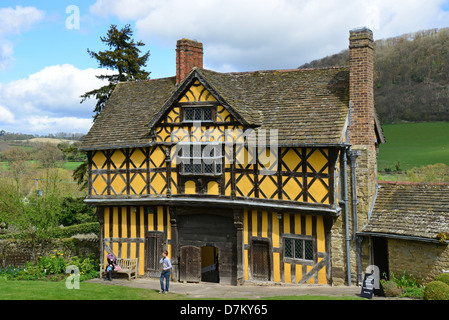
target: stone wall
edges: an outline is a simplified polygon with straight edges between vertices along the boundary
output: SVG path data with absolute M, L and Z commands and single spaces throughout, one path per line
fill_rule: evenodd
M 56 250 L 63 253 L 65 258 L 69 259 L 74 256 L 81 257 L 92 255 L 97 259 L 100 259 L 100 242 L 98 237 L 94 235 L 90 236 L 75 237 L 64 239 L 46 239 L 36 246 L 36 253 L 38 257 L 48 254 Z M 6 239 L 4 240 L 0 240 L 0 267 L 8 265 L 12 258 L 13 257 L 22 257 L 27 260 L 33 261 L 33 246 L 30 240 Z M 19 264 L 15 266 L 19 267 L 24 265 L 24 261 Z
M 407 274 L 412 274 L 415 278 L 419 280 L 423 279 L 424 283 L 432 281 L 436 275 L 442 273 L 442 270 L 449 270 L 449 248 L 447 244 L 435 243 L 397 239 L 388 239 L 389 268 L 391 273 L 400 277 L 405 270 Z

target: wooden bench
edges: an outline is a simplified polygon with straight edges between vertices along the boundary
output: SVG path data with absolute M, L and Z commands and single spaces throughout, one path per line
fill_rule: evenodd
M 116 265 L 119 265 L 121 268 L 121 270 L 114 270 L 114 272 L 121 273 L 126 273 L 128 276 L 128 280 L 131 280 L 131 278 L 137 278 L 137 260 L 139 259 L 133 259 L 117 258 L 116 261 Z M 101 263 L 100 266 L 100 278 L 102 278 L 104 272 L 105 273 L 106 273 L 105 269 L 107 265 L 107 263 Z

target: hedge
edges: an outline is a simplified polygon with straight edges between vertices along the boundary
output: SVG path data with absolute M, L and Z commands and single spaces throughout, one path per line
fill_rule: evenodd
M 86 234 L 93 233 L 100 237 L 100 224 L 97 222 L 93 222 L 89 223 L 80 224 L 66 227 L 57 227 L 53 229 L 48 232 L 48 238 L 69 238 L 74 235 L 79 234 Z M 14 233 L 8 234 L 0 235 L 0 239 L 19 239 L 27 237 L 25 233 Z

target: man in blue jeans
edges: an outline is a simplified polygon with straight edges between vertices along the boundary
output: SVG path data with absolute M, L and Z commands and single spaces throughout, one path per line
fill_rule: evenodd
M 172 267 L 170 259 L 167 256 L 169 251 L 165 250 L 164 250 L 162 254 L 162 259 L 160 260 L 160 264 L 162 264 L 162 270 L 160 279 L 161 289 L 159 293 L 163 293 L 167 294 L 169 290 L 169 286 L 170 270 Z M 164 288 L 164 278 L 166 283 L 165 286 L 165 291 Z

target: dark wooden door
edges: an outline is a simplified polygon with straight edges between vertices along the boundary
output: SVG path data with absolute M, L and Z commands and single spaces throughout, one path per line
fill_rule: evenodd
M 180 281 L 195 282 L 200 282 L 201 278 L 201 251 L 200 247 L 190 246 L 182 246 L 180 249 Z
M 253 242 L 252 247 L 252 273 L 253 279 L 258 280 L 270 281 L 271 275 L 271 269 L 269 255 L 269 248 L 267 242 Z
M 145 253 L 144 268 L 146 273 L 150 276 L 160 276 L 161 268 L 159 262 L 162 257 L 162 252 L 164 247 L 163 234 L 162 232 L 148 232 L 145 237 L 145 248 L 144 246 Z

